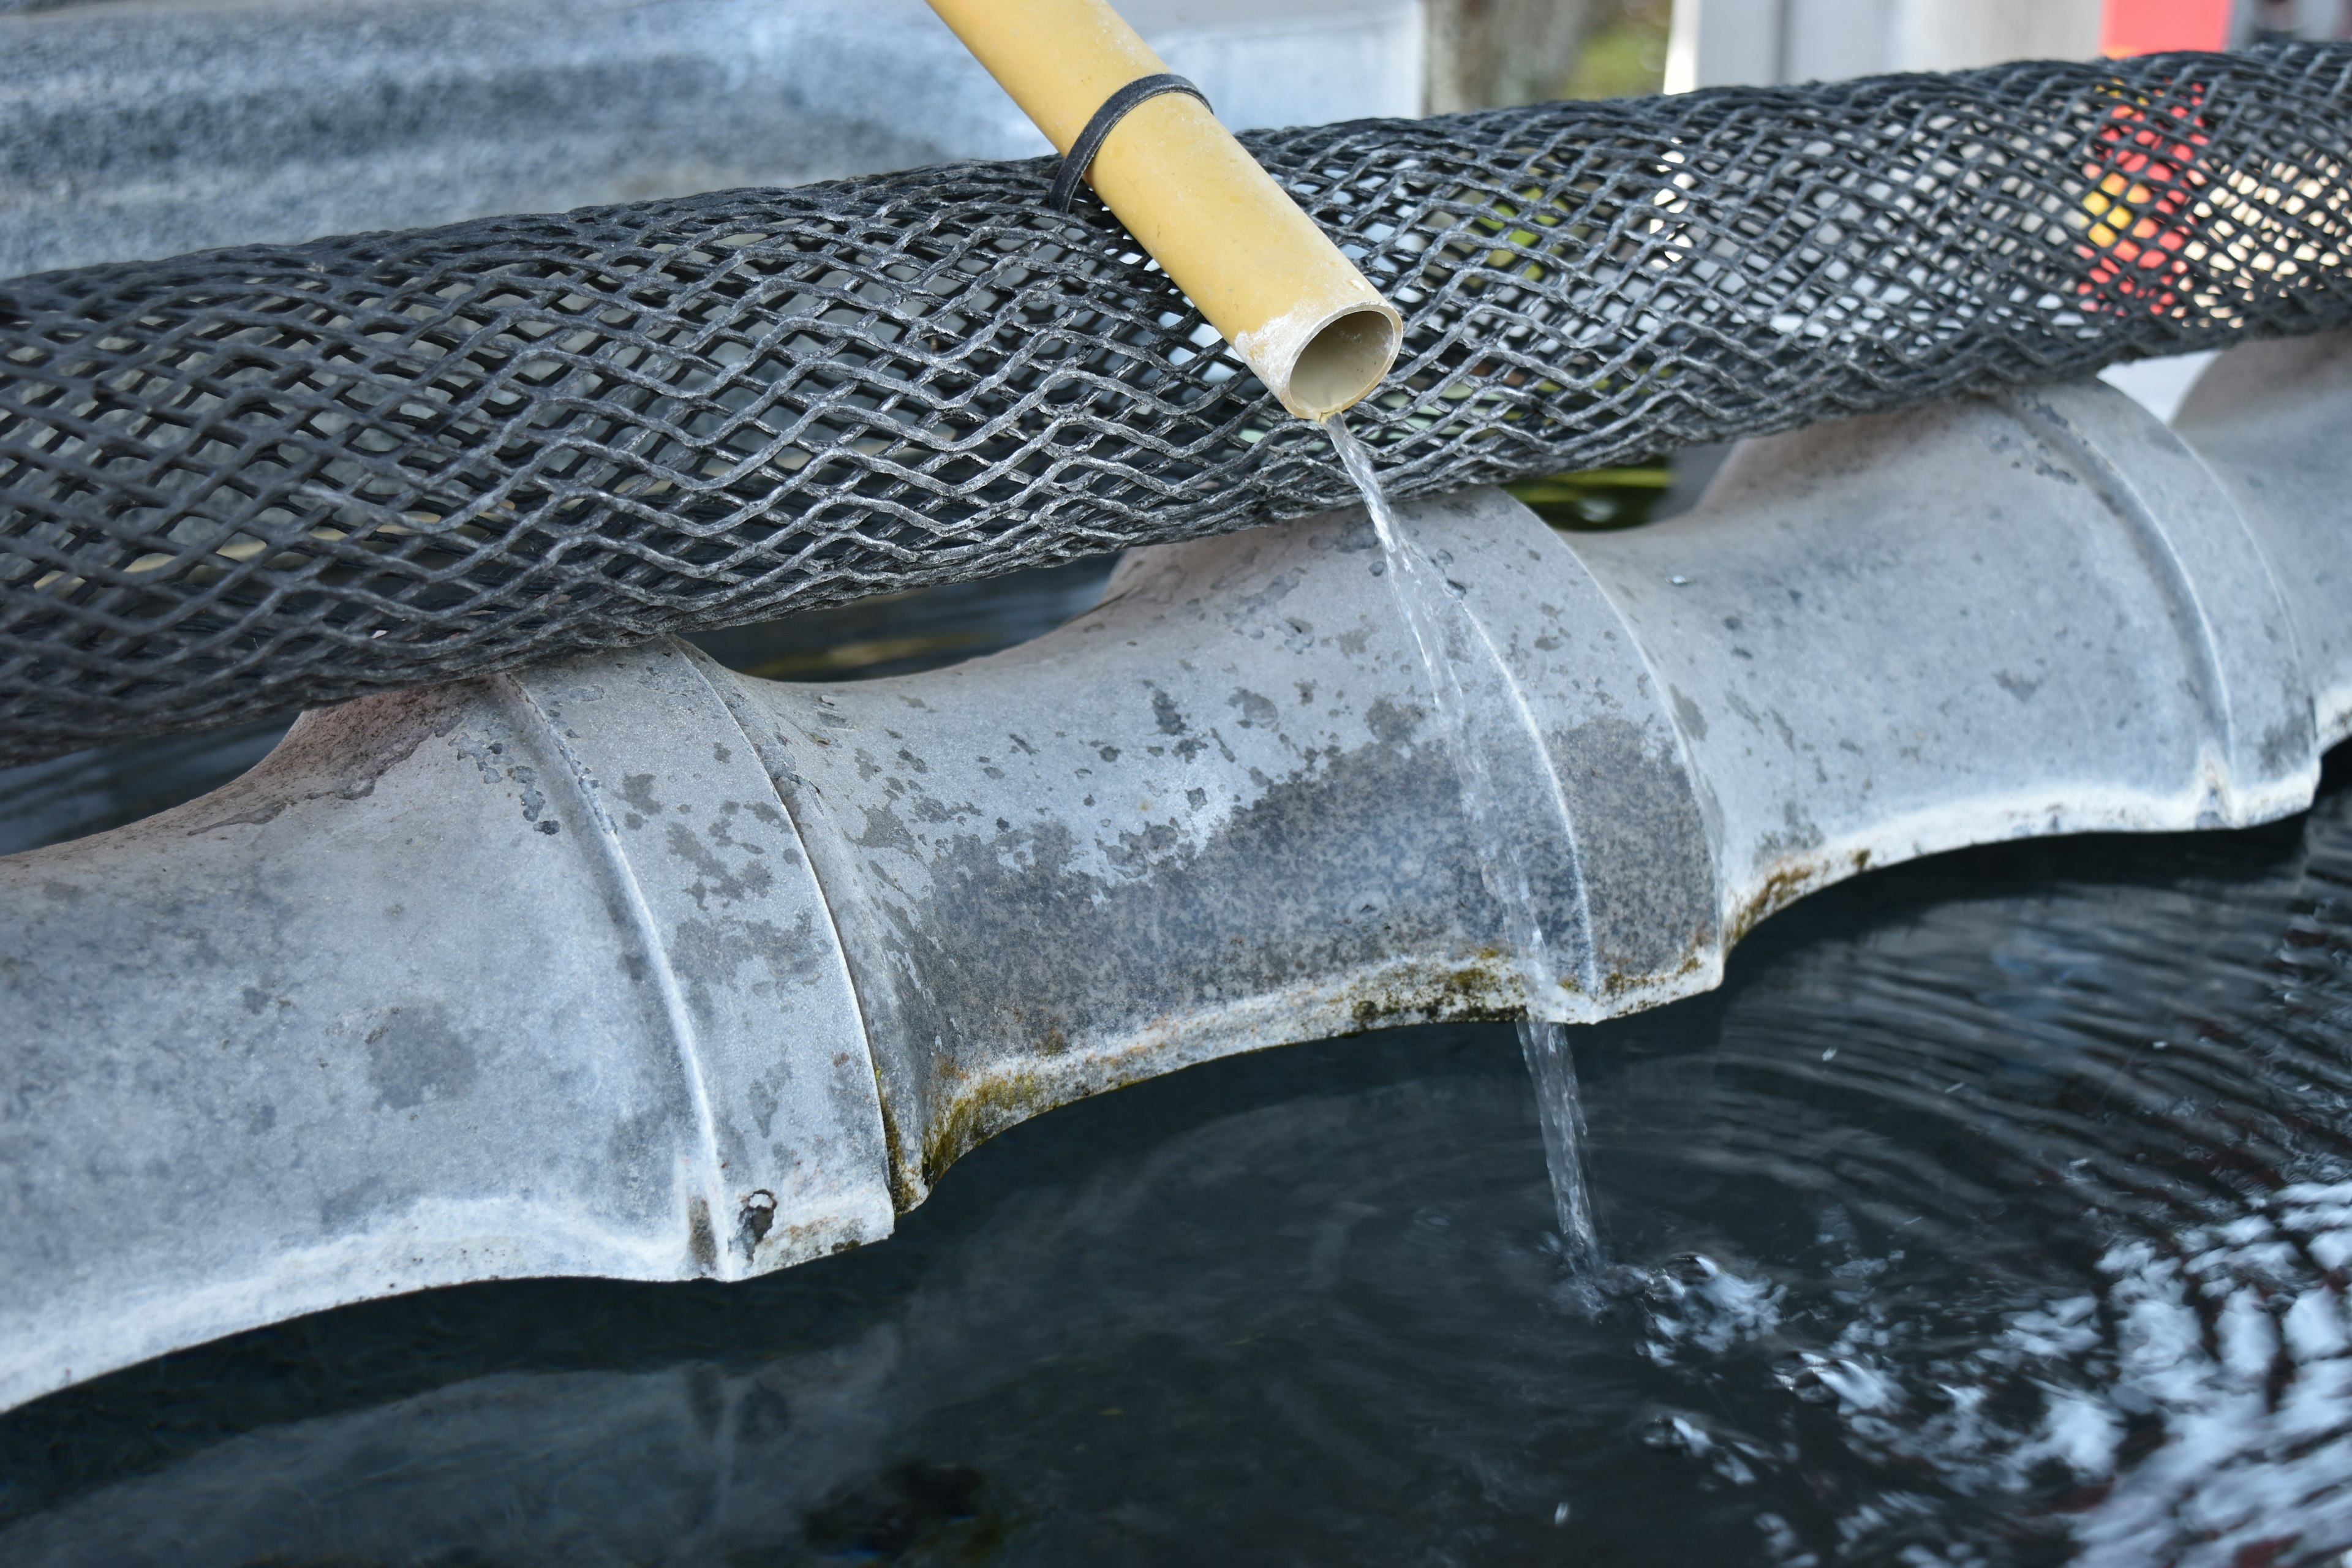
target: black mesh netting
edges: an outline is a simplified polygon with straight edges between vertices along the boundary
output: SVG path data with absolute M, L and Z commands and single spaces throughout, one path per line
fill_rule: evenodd
M 1049 162 L 959 166 L 784 191 L 753 191 L 42 275 L 0 285 L 0 761 L 482 671 L 554 654 L 1256 522 L 1338 504 L 1352 494 L 1320 432 L 1288 419 L 1099 206 L 1046 211 Z M 2249 55 L 2171 56 L 1345 124 L 1244 138 L 1407 316 L 1398 370 L 1350 421 L 1403 495 L 1553 471 L 2166 353 L 2351 322 L 2352 46 L 2302 46 Z

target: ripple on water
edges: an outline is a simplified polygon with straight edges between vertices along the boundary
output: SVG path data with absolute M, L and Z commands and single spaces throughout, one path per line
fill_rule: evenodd
M 324 1314 L 120 1373 L 0 1420 L 0 1561 L 35 1563 L 849 1561 L 2267 1564 L 2332 1562 L 2352 1532 L 2352 793 L 2334 783 L 2307 820 L 2242 835 L 2008 846 L 1872 875 L 1776 916 L 1739 952 L 1723 992 L 1580 1034 L 1595 1191 L 1617 1265 L 1582 1277 L 1562 1269 L 1530 1089 L 1507 1028 L 1407 1030 L 1214 1064 L 1048 1115 L 968 1157 L 890 1243 L 736 1288 L 540 1281 L 447 1291 Z

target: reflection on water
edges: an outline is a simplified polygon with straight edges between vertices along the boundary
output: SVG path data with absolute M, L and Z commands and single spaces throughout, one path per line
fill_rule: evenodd
M 2247 834 L 2009 846 L 1871 874 L 1780 914 L 1738 952 L 1723 992 L 1580 1033 L 1596 1194 L 1622 1265 L 1597 1315 L 1560 1270 L 1533 1096 L 1507 1027 L 1403 1030 L 1213 1064 L 1055 1112 L 975 1152 L 887 1243 L 733 1288 L 542 1281 L 454 1290 L 328 1313 L 117 1374 L 0 1421 L 0 1561 L 30 1563 L 882 1561 L 2317 1563 L 2352 1542 L 2352 1366 L 2343 1292 L 2352 1252 L 2352 799 L 2338 778 L 2308 819 Z

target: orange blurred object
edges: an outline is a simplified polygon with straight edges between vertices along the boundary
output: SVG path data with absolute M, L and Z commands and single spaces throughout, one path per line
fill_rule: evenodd
M 2102 31 L 2102 53 L 2110 58 L 2177 50 L 2219 50 L 2226 46 L 2233 0 L 2105 0 Z
M 2128 98 L 2115 102 L 2094 141 L 2095 156 L 2082 169 L 2091 184 L 2072 224 L 2088 243 L 2077 246 L 2077 254 L 2091 264 L 2078 288 L 2086 312 L 2140 310 L 2162 316 L 2177 314 L 2182 302 L 2174 287 L 2189 277 L 2190 258 L 2198 257 L 2196 193 L 2210 182 L 2196 165 L 2210 137 L 2197 110 L 2202 90 L 2190 89 L 2189 101 L 2161 104 Z

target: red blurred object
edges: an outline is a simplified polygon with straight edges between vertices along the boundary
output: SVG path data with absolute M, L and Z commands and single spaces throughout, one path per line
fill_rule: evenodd
M 2161 316 L 2177 312 L 2181 301 L 2173 286 L 2189 275 L 2187 250 L 2196 230 L 2195 195 L 2209 181 L 2196 165 L 2210 137 L 2198 110 L 2203 92 L 2191 88 L 2185 102 L 2157 103 L 2129 99 L 2113 104 L 2107 123 L 2095 134 L 2094 157 L 2082 169 L 2091 186 L 2083 198 L 2083 236 L 2089 243 L 2076 251 L 2091 266 L 2079 288 L 2086 311 L 2143 310 Z
M 2226 46 L 2233 0 L 2105 0 L 2102 32 L 2102 53 L 2111 58 L 2175 50 L 2220 50 Z

